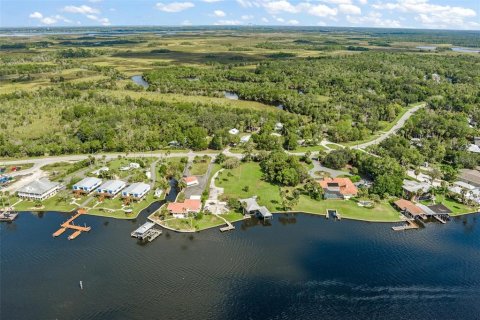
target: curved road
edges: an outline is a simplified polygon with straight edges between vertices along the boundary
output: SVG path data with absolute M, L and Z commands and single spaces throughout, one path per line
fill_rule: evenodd
M 405 113 L 392 128 L 388 131 L 384 133 L 377 138 L 373 140 L 352 147 L 352 149 L 364 149 L 370 146 L 375 145 L 381 143 L 381 142 L 397 132 L 403 127 L 408 119 L 416 112 L 420 109 L 425 107 L 427 103 L 423 103 L 409 109 Z

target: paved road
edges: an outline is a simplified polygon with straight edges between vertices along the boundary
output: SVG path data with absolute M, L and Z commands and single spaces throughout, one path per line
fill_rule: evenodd
M 322 166 L 319 161 L 313 159 L 313 163 L 314 167 L 308 172 L 311 177 L 315 179 L 317 179 L 321 177 L 316 174 L 316 172 L 321 171 L 326 172 L 333 178 L 343 175 L 345 175 L 350 176 L 351 174 L 349 172 L 332 169 Z
M 384 133 L 377 138 L 368 142 L 354 146 L 352 149 L 364 149 L 370 146 L 375 145 L 381 143 L 381 142 L 397 132 L 403 127 L 408 119 L 416 112 L 420 109 L 425 107 L 427 103 L 423 103 L 409 109 L 398 121 L 390 130 Z

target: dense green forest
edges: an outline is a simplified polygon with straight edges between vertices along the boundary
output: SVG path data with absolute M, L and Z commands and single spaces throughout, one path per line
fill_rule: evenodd
M 480 92 L 480 58 L 479 54 L 452 52 L 452 46 L 480 47 L 478 33 L 472 32 L 402 30 L 318 28 L 277 29 L 273 28 L 184 28 L 173 34 L 154 34 L 150 28 L 138 28 L 136 35 L 125 34 L 109 35 L 97 27 L 98 36 L 45 34 L 37 37 L 5 37 L 0 40 L 0 157 L 34 156 L 111 151 L 126 152 L 156 150 L 174 147 L 198 150 L 210 149 L 220 150 L 231 144 L 238 145 L 239 137 L 227 133 L 230 128 L 238 128 L 242 134 L 253 134 L 246 147 L 250 150 L 295 150 L 301 146 L 315 147 L 323 139 L 351 146 L 360 141 L 366 141 L 387 130 L 413 105 L 425 102 L 427 106 L 413 115 L 398 134 L 369 149 L 370 152 L 395 161 L 404 167 L 415 167 L 426 161 L 441 164 L 445 172 L 478 165 L 478 157 L 466 151 L 474 136 L 478 135 Z M 333 166 L 341 162 L 363 167 L 359 157 L 347 151 L 329 156 Z M 142 75 L 149 85 L 147 89 L 130 81 L 132 75 Z M 224 92 L 236 94 L 240 100 L 228 100 Z M 422 51 L 418 46 L 436 46 L 434 51 Z M 284 125 L 275 129 L 278 122 Z

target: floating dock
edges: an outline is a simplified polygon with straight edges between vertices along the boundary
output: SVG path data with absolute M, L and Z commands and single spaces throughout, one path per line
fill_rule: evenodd
M 61 225 L 61 228 L 51 235 L 54 237 L 57 237 L 64 233 L 67 229 L 70 229 L 74 231 L 67 239 L 72 240 L 76 238 L 83 232 L 87 232 L 91 230 L 91 227 L 83 226 L 78 226 L 73 223 L 74 220 L 86 212 L 84 209 L 79 209 L 76 214 L 69 219 Z
M 227 226 L 223 227 L 220 228 L 221 233 L 222 232 L 225 232 L 230 231 L 235 229 L 235 226 L 228 222 L 227 221 Z
M 141 240 L 145 240 L 149 242 L 153 241 L 157 237 L 162 234 L 162 230 L 161 230 L 154 228 L 155 224 L 156 223 L 150 222 L 146 222 L 141 226 L 137 229 L 132 232 L 131 236 Z
M 18 215 L 18 212 L 12 211 L 10 210 L 0 211 L 0 221 L 10 222 L 14 220 Z

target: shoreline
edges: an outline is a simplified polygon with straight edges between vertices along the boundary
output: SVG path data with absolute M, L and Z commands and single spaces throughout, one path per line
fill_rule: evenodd
M 196 230 L 176 229 L 167 226 L 163 224 L 152 218 L 152 216 L 162 207 L 160 207 L 146 217 L 147 220 L 152 222 L 167 230 L 179 233 L 196 233 L 207 230 L 220 227 L 226 223 L 221 223 Z M 342 220 L 348 220 L 367 223 L 382 224 L 394 224 L 404 221 L 400 219 L 397 221 L 377 221 L 365 219 L 358 219 L 354 218 L 342 217 Z M 128 217 L 122 218 L 103 215 L 93 214 L 87 212 L 84 214 L 94 217 L 100 217 L 112 219 L 123 220 L 133 220 L 137 218 L 143 210 L 144 210 L 154 203 L 154 202 L 143 209 L 134 217 Z M 325 214 L 321 213 L 317 213 L 301 211 L 278 211 L 276 212 L 272 212 L 273 215 L 288 214 L 300 214 L 320 216 L 325 217 Z M 23 210 L 17 212 L 22 213 L 45 213 L 50 212 L 64 214 L 72 214 L 75 210 L 68 212 L 64 211 L 52 210 L 33 210 L 27 211 Z M 476 211 L 472 212 L 462 213 L 451 216 L 452 218 L 464 216 L 474 214 L 480 213 L 480 211 Z M 234 220 L 228 222 L 234 223 L 245 220 L 245 218 Z

